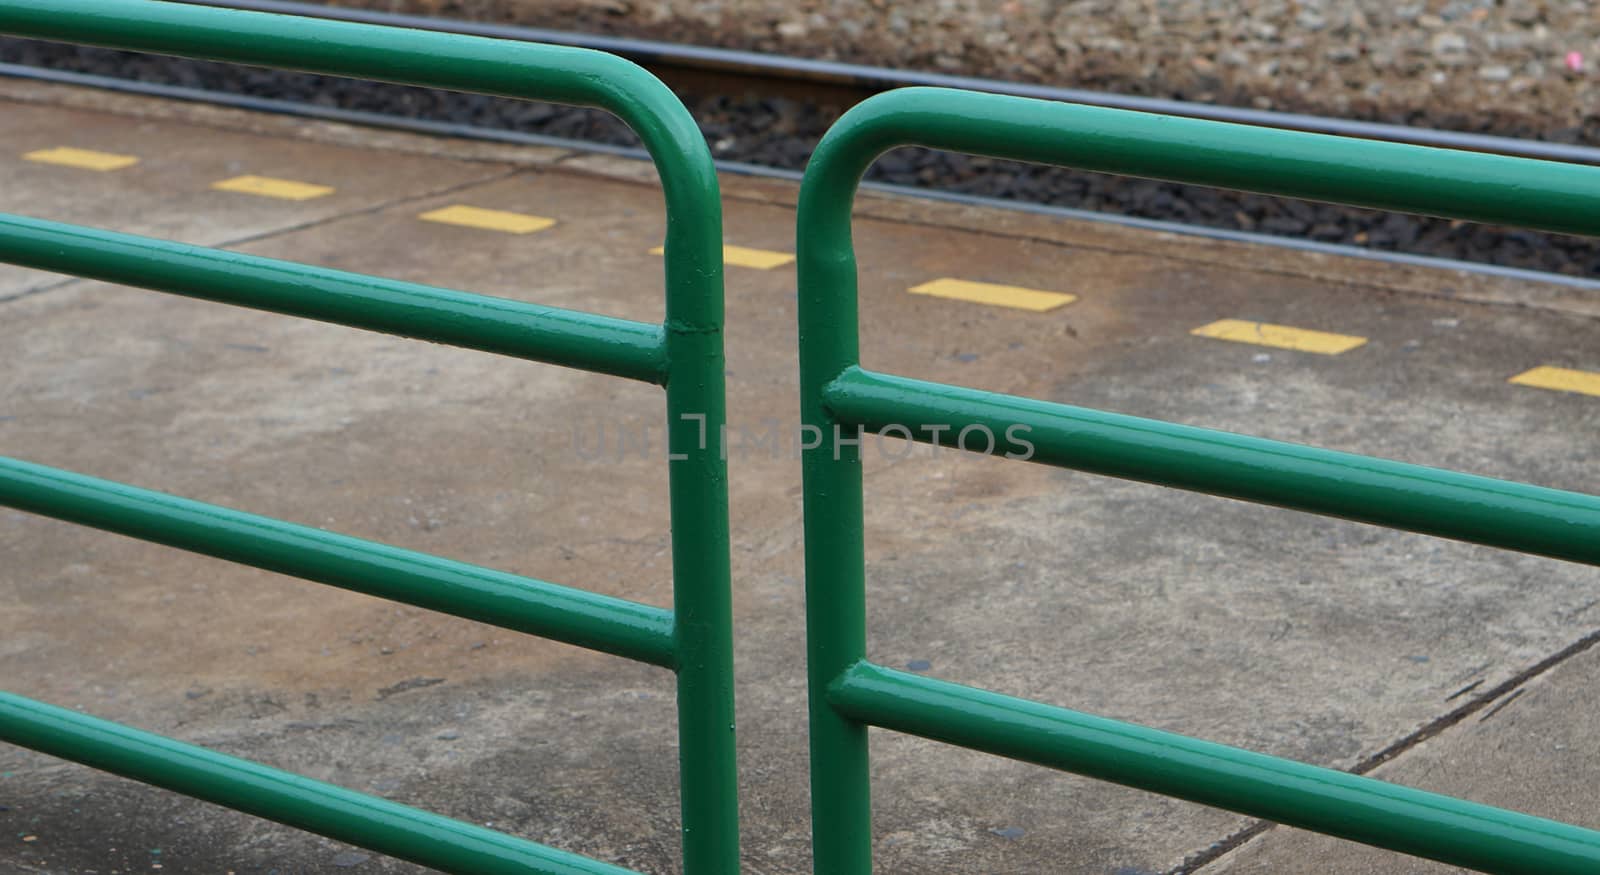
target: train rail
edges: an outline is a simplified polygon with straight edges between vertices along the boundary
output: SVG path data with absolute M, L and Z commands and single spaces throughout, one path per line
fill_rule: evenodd
M 728 80 L 785 93 L 800 85 L 829 98 L 855 102 L 873 94 L 900 87 L 925 86 L 953 88 L 1261 126 L 1600 166 L 1600 148 L 1587 146 L 1265 110 L 990 79 L 785 56 L 756 52 L 622 37 L 331 6 L 287 0 L 181 0 L 199 5 L 287 14 L 589 48 L 620 55 L 652 70 L 670 83 Z

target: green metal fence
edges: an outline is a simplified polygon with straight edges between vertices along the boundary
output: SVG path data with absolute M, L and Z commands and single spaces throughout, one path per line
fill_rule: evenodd
M 871 870 L 867 727 L 890 728 L 1489 872 L 1578 873 L 1600 868 L 1599 832 L 876 666 L 866 660 L 860 432 L 869 429 L 960 447 L 969 428 L 996 435 L 1024 425 L 1038 462 L 1600 565 L 1600 501 L 1597 497 L 871 372 L 860 367 L 850 204 L 862 172 L 884 150 L 910 144 L 1193 183 L 1575 233 L 1600 233 L 1600 170 L 936 89 L 908 89 L 872 99 L 843 117 L 818 148 L 802 186 L 799 227 L 802 422 L 825 437 L 804 459 L 814 843 L 818 873 L 856 875 Z M 595 52 L 136 0 L 0 0 L 0 33 L 600 107 L 616 113 L 640 134 L 661 172 L 668 216 L 665 323 L 647 324 L 34 219 L 0 215 L 0 261 L 594 371 L 666 387 L 675 605 L 668 611 L 14 459 L 0 458 L 0 504 L 566 642 L 671 669 L 677 673 L 684 868 L 691 875 L 738 871 L 725 461 L 706 436 L 723 430 L 721 209 L 708 151 L 692 120 L 664 86 L 630 63 Z M 426 865 L 457 872 L 622 873 L 617 867 L 18 696 L 0 692 L 0 738 Z
M 0 216 L 0 261 L 593 371 L 661 385 L 666 395 L 674 596 L 670 611 L 17 460 L 0 457 L 0 504 L 615 654 L 673 670 L 677 679 L 683 862 L 689 875 L 736 872 L 739 867 L 733 713 L 726 465 L 713 441 L 725 422 L 721 219 L 718 187 L 708 149 L 692 118 L 662 83 L 628 61 L 592 51 L 139 0 L 0 0 L 0 33 L 602 108 L 619 116 L 643 139 L 660 173 L 666 201 L 666 321 L 647 324 L 16 216 Z M 479 873 L 623 873 L 617 867 L 24 698 L 0 692 L 0 739 L 447 871 Z
M 877 156 L 896 146 L 913 145 L 1221 187 L 1572 233 L 1600 234 L 1600 169 L 938 89 L 907 89 L 871 98 L 842 117 L 819 145 L 806 171 L 799 203 L 798 248 L 802 422 L 824 438 L 804 455 L 811 767 L 815 871 L 827 875 L 861 875 L 872 868 L 867 727 L 887 728 L 1169 795 L 1428 858 L 1492 872 L 1589 873 L 1600 871 L 1599 832 L 873 665 L 865 659 L 865 597 L 860 436 L 862 430 L 959 447 L 968 428 L 995 436 L 1026 425 L 1034 462 L 1139 480 L 1600 566 L 1600 501 L 1598 497 L 871 372 L 859 366 L 856 269 L 851 237 L 851 204 L 860 176 Z

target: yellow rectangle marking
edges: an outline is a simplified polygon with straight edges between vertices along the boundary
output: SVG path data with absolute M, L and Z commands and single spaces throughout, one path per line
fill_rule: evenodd
M 139 157 L 68 147 L 56 147 L 28 152 L 22 156 L 25 160 L 103 172 L 121 169 L 140 163 Z
M 1210 338 L 1327 355 L 1338 355 L 1365 344 L 1366 338 L 1265 323 L 1234 319 L 1223 319 L 1192 330 L 1191 334 Z
M 1510 378 L 1510 383 L 1554 390 L 1600 396 L 1600 373 L 1549 366 L 1540 366 Z
M 1077 296 L 1065 293 L 949 278 L 941 278 L 909 288 L 910 293 L 1020 309 L 1036 312 L 1045 312 L 1075 301 Z
M 211 189 L 248 194 L 285 200 L 302 201 L 325 196 L 333 193 L 335 189 L 329 186 L 251 175 L 245 175 L 213 183 Z
M 525 234 L 547 229 L 556 223 L 554 219 L 512 212 L 461 205 L 454 205 L 420 214 L 417 218 L 427 221 L 512 234 Z
M 782 266 L 794 261 L 795 256 L 790 253 L 750 248 L 725 244 L 723 249 L 725 264 L 758 269 L 767 270 Z M 650 253 L 656 255 L 664 255 L 664 247 L 658 246 L 651 249 Z

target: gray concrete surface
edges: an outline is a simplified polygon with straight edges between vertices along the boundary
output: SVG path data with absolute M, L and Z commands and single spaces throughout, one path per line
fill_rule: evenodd
M 1600 773 L 1600 754 L 1596 751 L 1594 714 L 1600 705 L 1600 652 L 1590 649 L 1515 689 L 1496 702 L 1374 772 L 1377 777 L 1411 786 L 1483 800 L 1529 813 L 1593 827 L 1600 825 L 1595 806 L 1595 776 Z M 1466 871 L 1440 864 L 1384 853 L 1368 847 L 1279 826 L 1203 871 L 1208 875 L 1308 871 L 1316 863 L 1319 870 L 1352 875 L 1435 875 Z
M 1578 685 L 1587 662 L 1560 663 L 1490 721 L 1485 694 L 1595 631 L 1600 578 L 1595 570 L 1151 487 L 944 451 L 891 461 L 868 446 L 869 649 L 874 659 L 1067 706 L 1345 769 L 1393 749 L 1382 775 L 1516 806 L 1546 785 L 1566 800 L 1552 815 L 1591 819 L 1600 774 L 1582 747 L 1582 696 L 1539 692 Z M 1594 492 L 1600 487 L 1590 456 L 1600 399 L 1507 385 L 1506 377 L 1542 363 L 1597 370 L 1594 303 L 1566 290 L 900 198 L 865 197 L 858 221 L 865 363 L 900 373 Z M 573 442 L 652 426 L 663 414 L 656 391 L 619 381 L 102 284 L 73 282 L 0 304 L 0 446 L 6 454 L 663 605 L 669 596 L 664 464 L 636 453 L 585 459 Z M 674 724 L 669 676 L 623 661 L 14 512 L 0 511 L 0 675 L 6 688 L 656 873 L 677 871 Z M 125 226 L 236 244 L 245 251 L 642 319 L 660 316 L 660 196 L 639 164 L 593 156 L 522 161 L 447 140 L 361 143 L 360 131 L 226 113 L 31 86 L 0 92 L 0 111 L 64 138 L 80 130 L 162 156 L 187 143 L 195 159 L 157 168 L 169 207 L 140 207 L 157 190 L 134 175 L 88 175 L 74 188 L 15 161 L 27 131 L 0 127 L 0 210 Z M 880 872 L 1169 872 L 1251 824 L 1247 818 L 881 732 L 875 736 L 875 840 Z M 0 750 L 0 871 L 218 873 L 405 872 L 416 868 L 7 746 Z M 736 446 L 731 463 L 746 870 L 757 875 L 808 872 L 798 462 Z M 730 412 L 735 428 L 792 430 L 796 409 L 793 269 L 728 271 Z M 244 155 L 292 156 L 280 176 L 350 180 L 351 199 L 240 210 L 212 191 L 211 137 Z M 725 183 L 729 243 L 788 249 L 793 187 L 731 176 Z M 1193 338 L 1189 329 L 1229 316 L 1367 336 L 1368 345 L 1335 358 Z M 945 275 L 1074 292 L 1079 302 L 1039 315 L 905 294 L 907 286 Z M 554 216 L 556 227 L 524 237 L 418 223 L 416 213 L 455 202 Z M 1231 855 L 1280 871 L 1341 871 L 1347 846 L 1320 849 L 1307 866 L 1275 831 Z M 1464 708 L 1476 715 L 1418 746 L 1415 733 Z M 1530 733 L 1544 727 L 1575 749 L 1559 756 Z
M 386 153 L 382 161 L 372 161 L 370 151 L 282 139 L 266 150 L 251 136 L 215 128 L 169 127 L 84 112 L 7 103 L 5 125 L 0 128 L 0 148 L 7 157 L 7 187 L 27 194 L 26 212 L 57 220 L 205 245 L 233 245 L 401 201 L 491 179 L 511 170 L 494 164 L 461 163 L 435 167 L 410 155 Z M 336 186 L 334 194 L 300 202 L 210 191 L 210 183 L 248 174 Z M 78 148 L 140 156 L 142 163 L 126 170 L 102 173 L 16 160 L 20 154 L 69 143 Z M 58 284 L 63 277 L 7 266 L 0 268 L 0 299 Z

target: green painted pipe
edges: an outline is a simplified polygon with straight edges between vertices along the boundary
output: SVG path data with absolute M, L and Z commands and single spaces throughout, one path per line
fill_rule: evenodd
M 829 687 L 828 700 L 846 716 L 861 722 L 1242 813 L 1451 864 L 1497 873 L 1537 875 L 1591 875 L 1600 870 L 1600 832 L 1359 776 L 1038 703 L 861 662 L 844 673 Z
M 854 440 L 856 426 L 954 426 L 940 441 L 958 440 L 961 426 L 984 423 L 1000 441 L 1012 424 L 1032 424 L 1043 438 L 1030 459 L 1590 562 L 1597 560 L 1595 498 L 1435 470 L 869 373 L 860 369 L 857 268 L 850 224 L 856 187 L 871 161 L 892 148 L 911 145 L 1240 190 L 1579 234 L 1600 234 L 1600 168 L 1362 140 L 945 89 L 908 88 L 873 96 L 840 117 L 813 152 L 802 183 L 797 215 L 801 422 L 821 442 L 803 453 L 807 633 L 814 869 L 820 875 L 868 875 L 872 852 L 869 758 L 864 710 L 846 712 L 829 690 L 866 658 L 861 448 L 834 441 L 834 429 Z M 993 741 L 982 726 L 964 739 L 979 747 Z
M 848 217 L 858 179 L 876 157 L 896 146 L 912 145 L 1182 183 L 1575 234 L 1600 234 L 1600 168 L 1563 163 L 1275 129 L 1115 109 L 918 86 L 877 95 L 849 110 L 829 129 L 809 161 L 801 199 L 801 240 L 837 252 L 849 230 Z
M 0 262 L 165 292 L 604 373 L 654 383 L 665 382 L 664 334 L 659 326 L 232 252 L 0 213 Z
M 0 506 L 6 506 L 490 624 L 670 668 L 675 664 L 672 614 L 666 610 L 283 521 L 14 459 L 0 456 Z
M 587 350 L 554 332 L 557 311 L 539 311 L 539 328 L 551 328 L 535 345 L 555 361 L 666 384 L 673 581 L 672 663 L 677 673 L 681 831 L 684 870 L 690 875 L 720 875 L 739 871 L 737 784 L 732 671 L 732 627 L 726 467 L 716 439 L 725 425 L 722 215 L 717 178 L 707 145 L 693 118 L 667 87 L 641 67 L 615 56 L 588 50 L 144 0 L 0 0 L 0 33 L 421 86 L 597 107 L 612 112 L 637 133 L 656 164 L 666 206 L 665 260 L 666 318 L 649 336 L 619 320 L 568 320 L 560 327 L 607 342 Z M 526 324 L 511 334 L 486 312 L 481 319 L 450 310 L 507 343 L 532 342 Z M 388 322 L 406 314 L 344 311 L 339 318 Z M 484 343 L 484 335 L 451 329 L 453 343 Z M 664 662 L 652 641 L 650 662 Z
M 937 435 L 939 444 L 999 455 L 1030 456 L 1030 461 L 1234 498 L 1600 566 L 1600 497 L 1213 430 L 970 389 L 850 368 L 824 389 L 825 404 L 839 422 L 875 431 L 893 426 L 925 443 Z
M 470 824 L 8 693 L 0 690 L 0 740 L 92 766 L 99 769 L 448 872 L 485 875 L 632 875 L 628 870 Z

